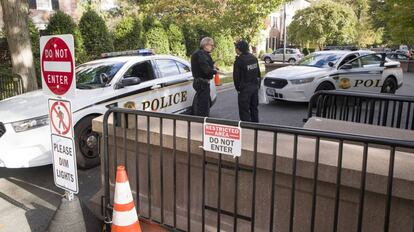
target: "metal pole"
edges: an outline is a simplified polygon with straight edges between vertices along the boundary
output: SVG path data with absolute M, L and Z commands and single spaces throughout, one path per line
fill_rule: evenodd
M 283 32 L 284 38 L 284 42 L 283 57 L 283 63 L 285 63 L 286 46 L 286 37 L 287 39 L 286 32 L 287 32 L 286 27 L 286 2 L 284 5 L 283 15 L 284 19 L 283 21 L 284 23 L 284 34 Z
M 74 195 L 73 192 L 67 191 L 65 191 L 65 197 L 68 201 L 72 201 L 74 199 Z

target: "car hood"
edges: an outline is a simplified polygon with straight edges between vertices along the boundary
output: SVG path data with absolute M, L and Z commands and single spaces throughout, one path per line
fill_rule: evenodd
M 286 66 L 288 67 L 279 68 L 272 71 L 266 74 L 265 78 L 281 78 L 289 80 L 302 78 L 311 77 L 318 77 L 327 75 L 331 73 L 333 69 L 331 68 L 322 68 L 307 66 Z
M 48 114 L 48 99 L 52 97 L 46 94 L 41 90 L 37 90 L 28 93 L 16 96 L 0 101 L 0 122 L 6 123 L 18 121 L 41 116 Z M 92 104 L 98 101 L 102 100 L 106 98 L 104 94 L 104 88 L 99 88 L 97 89 L 82 90 L 76 89 L 76 98 L 69 98 L 72 103 L 72 111 L 74 112 L 77 110 Z

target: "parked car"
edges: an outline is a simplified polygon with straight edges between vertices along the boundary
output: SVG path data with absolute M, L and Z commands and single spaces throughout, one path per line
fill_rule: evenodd
M 408 50 L 396 50 L 395 53 L 401 54 L 406 56 L 409 57 L 410 60 L 412 57 L 412 55 L 410 51 Z
M 339 50 L 337 51 L 325 51 L 315 52 L 307 56 L 295 65 L 281 68 L 272 71 L 266 74 L 264 78 L 264 89 L 268 98 L 275 100 L 283 100 L 301 102 L 308 102 L 314 93 L 320 90 L 328 90 L 339 89 L 355 91 L 364 91 L 388 93 L 394 93 L 403 83 L 403 74 L 400 66 L 400 62 L 391 60 L 385 57 L 385 53 L 375 53 L 371 51 L 362 50 L 356 51 L 349 51 Z
M 387 52 L 386 57 L 392 60 L 400 61 L 403 60 L 410 60 L 410 57 L 405 54 L 399 53 L 393 52 L 395 53 L 388 53 Z
M 72 102 L 75 144 L 78 166 L 84 168 L 92 167 L 99 164 L 99 135 L 92 131 L 91 123 L 94 118 L 105 113 L 109 107 L 114 106 L 153 111 L 173 113 L 179 113 L 189 111 L 192 107 L 195 91 L 192 86 L 193 79 L 189 62 L 174 56 L 164 55 L 153 55 L 145 56 L 134 55 L 130 56 L 120 56 L 96 60 L 80 65 L 76 70 L 76 97 L 68 99 Z M 16 168 L 46 165 L 52 163 L 48 107 L 48 97 L 41 89 L 0 101 L 0 167 Z M 216 98 L 216 89 L 214 83 L 211 83 L 211 102 L 214 103 Z M 122 55 L 123 53 L 118 52 L 109 55 Z
M 264 63 L 283 62 L 283 48 L 279 48 L 272 53 L 268 54 L 270 53 L 265 54 L 262 56 L 262 60 L 266 62 Z M 286 51 L 285 57 L 285 61 L 286 61 L 293 64 L 294 63 L 295 63 L 304 57 L 304 56 L 300 51 L 299 49 L 287 48 Z

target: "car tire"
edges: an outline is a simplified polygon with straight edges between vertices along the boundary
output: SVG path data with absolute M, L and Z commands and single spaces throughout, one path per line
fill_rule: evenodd
M 386 93 L 395 94 L 395 93 L 397 89 L 397 83 L 395 79 L 391 77 L 389 77 L 384 81 L 383 85 L 381 89 L 381 93 Z
M 78 167 L 82 169 L 88 169 L 96 166 L 100 164 L 99 145 L 99 134 L 92 130 L 92 121 L 96 116 L 91 115 L 83 118 L 76 125 L 74 129 L 75 136 L 75 140 L 76 156 Z
M 264 61 L 266 64 L 272 63 L 272 61 L 270 57 L 266 57 L 265 56 Z
M 334 85 L 328 82 L 324 82 L 322 83 L 316 88 L 315 93 L 322 90 L 335 90 L 335 87 L 333 86 Z
M 297 63 L 295 62 L 297 61 L 293 58 L 292 58 L 287 61 L 291 64 Z

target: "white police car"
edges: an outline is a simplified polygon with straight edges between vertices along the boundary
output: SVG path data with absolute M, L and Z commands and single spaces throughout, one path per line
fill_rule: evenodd
M 160 55 L 139 56 L 135 55 L 114 57 L 96 60 L 80 65 L 76 70 L 77 85 L 76 97 L 72 99 L 73 119 L 78 166 L 85 168 L 96 166 L 99 162 L 98 135 L 92 131 L 91 124 L 92 119 L 105 113 L 108 107 L 116 105 L 120 107 L 172 113 L 180 113 L 191 109 L 195 92 L 192 86 L 193 79 L 189 62 L 174 56 Z M 25 94 L 0 101 L 0 167 L 16 168 L 37 166 L 50 164 L 52 160 L 50 150 L 51 146 L 48 113 L 48 96 L 44 94 L 41 89 Z M 211 102 L 214 103 L 216 96 L 216 87 L 211 81 Z M 130 54 L 117 52 L 105 55 L 117 55 Z
M 302 102 L 308 102 L 315 92 L 321 90 L 328 90 L 339 89 L 357 91 L 364 91 L 390 93 L 394 93 L 403 83 L 403 74 L 399 62 L 393 61 L 385 57 L 385 54 L 380 54 L 365 50 L 353 51 L 325 51 L 315 52 L 305 57 L 295 65 L 281 68 L 272 71 L 266 74 L 263 83 L 266 93 L 266 95 L 269 99 Z

